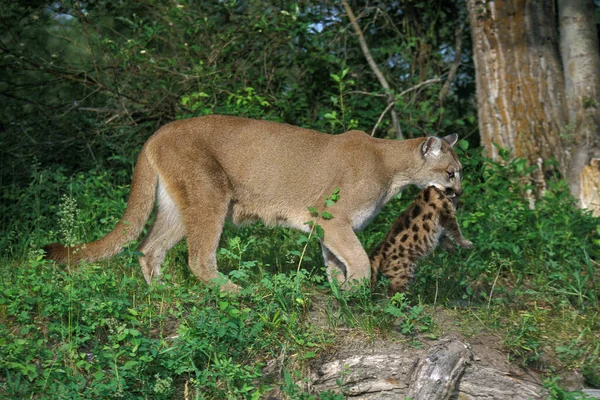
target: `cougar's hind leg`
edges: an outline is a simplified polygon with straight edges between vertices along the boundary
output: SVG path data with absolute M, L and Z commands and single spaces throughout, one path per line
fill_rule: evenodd
M 138 257 L 144 277 L 148 284 L 151 284 L 152 280 L 160 276 L 161 270 L 161 265 L 167 252 L 184 237 L 185 231 L 179 210 L 163 184 L 160 181 L 157 189 L 158 205 L 158 210 L 157 215 L 148 235 L 140 245 L 139 250 L 144 255 Z
M 216 260 L 216 253 L 231 199 L 227 177 L 218 164 L 206 157 L 200 165 L 191 165 L 189 169 L 195 171 L 194 175 L 186 174 L 179 174 L 173 192 L 173 197 L 180 209 L 188 245 L 189 261 L 189 267 L 193 274 L 202 282 L 209 283 L 219 277 Z M 238 291 L 239 287 L 228 280 L 221 285 L 221 290 Z
M 187 238 L 190 271 L 201 281 L 207 283 L 219 277 L 216 262 L 216 253 L 225 220 L 231 200 L 231 192 L 229 179 L 222 167 L 211 152 L 199 147 L 191 151 L 185 150 L 183 143 L 181 147 L 165 146 L 155 160 L 161 181 L 165 186 L 179 213 L 183 226 L 184 233 Z M 227 280 L 221 287 L 222 290 L 236 291 L 240 288 Z M 179 236 L 183 233 L 178 231 Z
M 193 201 L 193 205 L 188 208 L 184 220 L 187 235 L 189 258 L 189 266 L 191 270 L 198 279 L 206 283 L 213 281 L 219 277 L 216 260 L 216 252 L 218 248 L 220 238 L 229 206 L 229 199 L 225 196 L 218 195 L 208 189 L 201 198 L 197 198 Z M 238 286 L 227 280 L 226 282 L 221 285 L 221 290 L 236 292 L 239 290 Z

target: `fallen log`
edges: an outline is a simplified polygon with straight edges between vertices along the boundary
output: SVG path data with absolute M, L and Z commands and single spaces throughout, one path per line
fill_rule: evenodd
M 410 379 L 408 397 L 414 400 L 446 400 L 450 398 L 459 379 L 462 375 L 467 365 L 472 359 L 473 356 L 470 347 L 456 338 L 452 337 L 448 337 L 438 342 L 428 350 L 427 354 L 419 359 L 414 369 Z
M 350 398 L 364 400 L 399 399 L 407 398 L 432 400 L 441 399 L 458 399 L 463 400 L 480 399 L 493 400 L 516 399 L 540 399 L 545 398 L 543 387 L 536 383 L 517 379 L 508 372 L 485 366 L 474 356 L 470 346 L 458 338 L 451 336 L 439 340 L 426 350 L 415 348 L 405 344 L 384 342 L 343 348 L 326 362 L 313 366 L 313 372 L 311 376 L 311 391 L 318 392 L 329 390 L 343 393 Z

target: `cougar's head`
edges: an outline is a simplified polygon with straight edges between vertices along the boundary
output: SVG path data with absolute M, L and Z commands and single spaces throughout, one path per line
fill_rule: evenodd
M 462 193 L 462 166 L 453 148 L 458 140 L 458 134 L 452 134 L 442 138 L 432 137 L 428 137 L 422 145 L 420 150 L 424 165 L 421 171 L 422 178 L 417 185 L 421 188 L 429 186 L 434 186 L 445 192 L 446 195 L 451 198 L 458 196 Z

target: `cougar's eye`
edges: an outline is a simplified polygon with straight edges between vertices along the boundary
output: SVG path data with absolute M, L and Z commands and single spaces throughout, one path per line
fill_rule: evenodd
M 449 179 L 453 179 L 455 176 L 455 172 L 451 171 L 446 172 L 448 173 L 448 177 Z

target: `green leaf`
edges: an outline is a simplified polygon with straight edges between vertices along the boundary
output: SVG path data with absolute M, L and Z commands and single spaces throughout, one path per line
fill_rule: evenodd
M 316 225 L 315 230 L 315 236 L 317 236 L 317 238 L 322 239 L 324 236 L 324 232 L 323 228 L 319 225 Z

